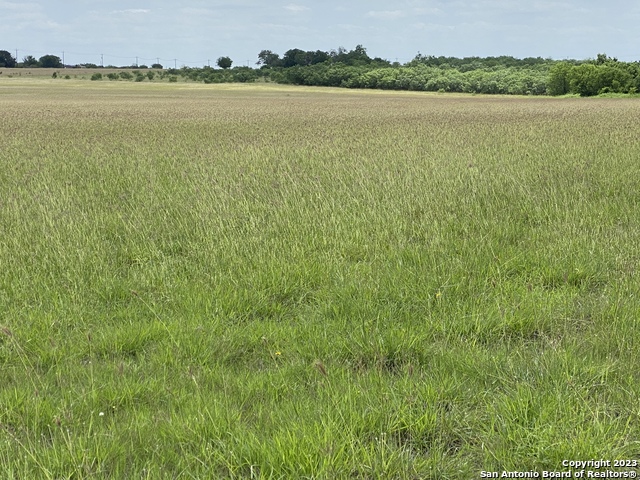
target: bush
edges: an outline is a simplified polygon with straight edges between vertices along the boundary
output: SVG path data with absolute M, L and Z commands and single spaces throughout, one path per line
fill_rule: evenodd
M 131 80 L 133 77 L 131 73 L 124 71 L 123 71 L 119 73 L 120 78 L 121 78 L 124 80 Z
M 93 81 L 102 80 L 103 77 L 101 73 L 95 73 L 91 76 L 91 80 Z
M 107 74 L 107 78 L 110 80 L 117 80 L 118 78 L 118 74 L 112 72 L 112 73 Z
M 178 81 L 177 76 L 170 76 L 169 78 L 169 82 L 172 83 L 176 83 Z
M 245 83 L 250 82 L 254 82 L 257 77 L 254 70 L 249 68 L 243 67 L 233 71 L 233 80 L 236 82 Z

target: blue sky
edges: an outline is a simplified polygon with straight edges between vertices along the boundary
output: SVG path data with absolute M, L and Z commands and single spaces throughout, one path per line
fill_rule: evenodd
M 261 50 L 268 49 L 280 54 L 291 48 L 328 51 L 342 46 L 350 50 L 361 43 L 371 56 L 407 63 L 418 53 L 461 57 L 509 55 L 517 57 L 537 56 L 555 58 L 592 58 L 602 52 L 626 61 L 640 60 L 640 2 L 619 0 L 598 1 L 586 0 L 543 1 L 497 0 L 472 1 L 410 0 L 381 1 L 289 0 L 262 2 L 255 0 L 185 0 L 178 2 L 163 0 L 25 0 L 0 1 L 0 50 L 8 50 L 20 60 L 26 55 L 41 56 L 47 54 L 64 55 L 66 64 L 87 63 L 125 65 L 155 63 L 157 58 L 165 66 L 203 66 L 221 56 L 230 56 L 236 65 L 254 65 Z

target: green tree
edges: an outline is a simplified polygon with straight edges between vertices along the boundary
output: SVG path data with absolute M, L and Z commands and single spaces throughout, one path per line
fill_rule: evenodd
M 0 50 L 0 67 L 10 68 L 14 68 L 16 65 L 16 61 L 13 57 L 9 52 L 4 50 Z
M 311 54 L 311 64 L 315 64 L 322 63 L 328 60 L 329 60 L 330 57 L 328 53 L 320 50 L 316 50 L 315 52 L 310 52 Z
M 623 66 L 614 61 L 598 67 L 600 86 L 598 93 L 614 92 L 617 93 L 627 93 L 633 88 L 633 78 L 630 72 L 626 70 Z
M 330 57 L 334 63 L 343 63 L 349 65 L 365 65 L 370 63 L 371 59 L 368 55 L 365 47 L 361 45 L 357 45 L 353 50 L 349 51 L 340 46 L 337 51 L 331 51 Z
M 361 45 L 357 45 L 352 51 L 347 54 L 348 59 L 349 58 L 350 64 L 356 64 L 369 63 L 371 60 L 367 53 L 366 49 Z
M 38 65 L 38 60 L 34 57 L 30 55 L 23 57 L 22 63 L 23 67 L 37 67 Z
M 54 55 L 46 55 L 41 57 L 38 61 L 39 65 L 43 68 L 59 68 L 64 67 L 60 58 Z
M 227 56 L 223 56 L 218 58 L 216 63 L 220 68 L 224 69 L 228 69 L 232 66 L 232 62 L 231 58 Z
M 607 92 L 628 93 L 633 86 L 633 76 L 621 66 L 609 62 L 599 64 L 587 63 L 572 68 L 570 83 L 571 91 L 579 94 L 582 96 L 592 96 Z
M 279 55 L 275 53 L 270 50 L 262 50 L 258 55 L 258 60 L 257 65 L 269 67 L 275 67 L 280 65 L 281 61 Z
M 307 62 L 307 52 L 300 49 L 294 48 L 296 49 L 291 49 L 286 52 L 285 53 L 282 60 L 282 64 L 285 68 L 289 68 L 298 65 L 308 65 L 312 62 Z
M 573 93 L 577 93 L 583 96 L 590 96 L 597 95 L 599 90 L 602 88 L 598 72 L 598 67 L 594 64 L 582 64 L 572 68 L 570 79 L 570 88 Z
M 549 72 L 548 87 L 547 85 L 549 95 L 564 95 L 570 92 L 570 85 L 572 65 L 566 62 L 559 62 L 552 66 Z

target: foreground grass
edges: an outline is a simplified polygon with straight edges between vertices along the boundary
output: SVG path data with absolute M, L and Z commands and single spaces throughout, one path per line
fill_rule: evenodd
M 477 478 L 482 470 L 561 470 L 561 460 L 640 458 L 639 337 L 638 241 L 640 220 L 636 136 L 640 103 L 619 99 L 543 99 L 399 94 L 276 87 L 61 84 L 0 82 L 0 130 L 4 143 L 0 158 L 0 462 L 7 478 Z

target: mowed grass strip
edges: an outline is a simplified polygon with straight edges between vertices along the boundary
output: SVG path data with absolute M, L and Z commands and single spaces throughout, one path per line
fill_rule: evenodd
M 561 470 L 562 459 L 639 459 L 638 347 L 640 186 L 637 171 L 637 121 L 640 103 L 629 99 L 566 99 L 432 95 L 263 86 L 208 86 L 25 82 L 0 83 L 0 350 L 0 465 L 8 478 L 478 478 L 481 471 Z

